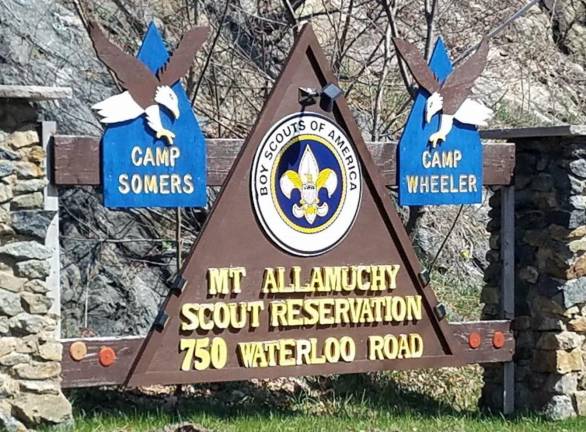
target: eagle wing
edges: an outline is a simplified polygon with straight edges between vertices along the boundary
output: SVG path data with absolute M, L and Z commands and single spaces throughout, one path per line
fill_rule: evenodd
M 485 38 L 481 43 L 478 49 L 468 60 L 449 75 L 442 87 L 440 92 L 444 99 L 443 110 L 445 114 L 453 115 L 458 109 L 470 94 L 475 80 L 480 76 L 486 65 L 489 48 L 487 40 Z
M 439 90 L 440 84 L 415 45 L 406 41 L 396 38 L 392 38 L 394 44 L 397 50 L 407 65 L 410 71 L 417 83 L 431 94 Z
M 206 27 L 194 27 L 183 35 L 176 49 L 168 61 L 157 73 L 157 77 L 161 84 L 171 86 L 177 82 L 180 78 L 184 76 L 193 63 L 194 55 L 205 41 L 210 30 Z
M 153 100 L 158 83 L 156 78 L 142 62 L 133 56 L 126 53 L 110 41 L 101 30 L 99 24 L 94 21 L 89 21 L 89 32 L 93 45 L 98 57 L 116 76 L 119 81 L 121 86 L 129 92 L 132 97 L 143 109 L 153 104 Z

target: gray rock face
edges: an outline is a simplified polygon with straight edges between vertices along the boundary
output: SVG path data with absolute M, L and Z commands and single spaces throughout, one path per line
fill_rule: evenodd
M 586 178 L 586 160 L 582 159 L 577 160 L 573 161 L 570 164 L 570 171 L 577 176 L 582 178 Z
M 25 426 L 23 424 L 7 413 L 0 411 L 0 426 L 8 432 L 22 432 L 26 430 Z
M 22 309 L 19 295 L 8 291 L 0 290 L 0 312 L 6 315 L 11 316 L 17 315 L 19 313 L 24 309 Z
M 564 302 L 566 307 L 570 307 L 576 304 L 582 303 L 586 302 L 586 277 L 582 277 L 580 278 L 574 279 L 567 282 L 564 287 Z
M 59 120 L 59 132 L 64 133 L 89 134 L 97 135 L 101 129 L 86 100 L 98 100 L 111 95 L 111 79 L 103 67 L 95 58 L 86 32 L 73 8 L 68 8 L 61 1 L 45 0 L 26 1 L 0 0 L 0 32 L 2 39 L 0 46 L 0 57 L 5 60 L 0 63 L 0 84 L 19 84 L 73 87 L 74 96 L 70 99 L 65 99 L 56 103 L 41 103 L 41 111 L 48 118 Z
M 550 375 L 547 379 L 545 385 L 546 390 L 561 394 L 567 394 L 575 392 L 577 387 L 577 374 L 566 374 L 564 375 Z
M 563 51 L 573 54 L 580 60 L 582 65 L 586 65 L 586 3 L 578 0 L 544 0 L 543 3 L 552 17 L 554 34 L 554 39 Z
M 0 177 L 4 177 L 9 175 L 13 173 L 14 169 L 14 167 L 12 163 L 8 160 L 3 160 L 2 156 L 0 154 Z
M 61 198 L 62 205 L 67 207 L 67 212 L 61 212 L 61 237 L 62 333 L 68 336 L 78 336 L 85 327 L 100 335 L 117 335 L 142 334 L 147 331 L 158 311 L 158 307 L 168 290 L 166 282 L 174 271 L 174 250 L 157 239 L 169 238 L 173 235 L 158 224 L 167 220 L 163 219 L 158 223 L 151 213 L 143 211 L 132 212 L 110 211 L 101 206 L 99 197 L 91 190 L 66 191 Z
M 561 420 L 577 416 L 570 396 L 564 395 L 555 395 L 547 405 L 544 410 L 544 414 L 548 419 L 555 420 Z
M 49 276 L 50 270 L 50 262 L 46 260 L 26 260 L 28 261 L 23 261 L 16 264 L 16 274 L 20 277 L 24 277 L 32 279 L 44 279 Z
M 34 237 L 45 240 L 47 229 L 54 215 L 54 212 L 46 211 L 40 211 L 20 211 L 12 213 L 12 226 L 16 233 L 23 235 Z
M 18 159 L 19 158 L 18 154 L 10 150 L 4 148 L 0 148 L 0 159 L 7 161 L 13 161 Z
M 31 259 L 39 260 L 51 258 L 51 253 L 48 249 L 36 242 L 32 241 L 23 241 L 21 242 L 14 242 L 0 247 L 0 254 L 8 255 L 13 257 L 18 260 Z
M 46 320 L 42 317 L 36 315 L 32 315 L 25 312 L 23 312 L 11 318 L 9 321 L 10 328 L 16 333 L 14 334 L 20 333 L 21 335 L 26 334 L 35 334 L 40 332 L 46 325 Z
M 20 417 L 29 419 L 29 425 L 34 426 L 43 422 L 58 424 L 71 420 L 71 405 L 63 395 L 41 394 L 29 394 L 25 397 L 15 403 L 15 409 Z

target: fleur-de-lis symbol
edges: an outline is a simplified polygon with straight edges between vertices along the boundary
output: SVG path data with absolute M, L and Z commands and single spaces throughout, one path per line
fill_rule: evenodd
M 313 224 L 318 215 L 322 217 L 327 214 L 329 207 L 327 203 L 320 204 L 319 193 L 320 189 L 325 188 L 330 198 L 336 189 L 338 182 L 336 174 L 332 169 L 327 168 L 320 171 L 316 159 L 309 146 L 307 146 L 301 159 L 298 171 L 288 170 L 280 177 L 280 186 L 283 193 L 287 198 L 291 199 L 291 194 L 294 189 L 299 189 L 301 197 L 299 204 L 292 205 L 292 212 L 295 217 L 300 218 L 304 217 L 309 224 Z

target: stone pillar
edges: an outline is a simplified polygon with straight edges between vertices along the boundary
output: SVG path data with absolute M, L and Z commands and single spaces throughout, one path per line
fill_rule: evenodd
M 514 327 L 517 342 L 515 359 L 516 367 L 516 381 L 515 386 L 516 408 L 543 411 L 549 418 L 558 419 L 579 415 L 586 416 L 586 184 L 586 136 L 569 127 L 564 136 L 512 138 L 517 145 L 515 177 L 515 256 L 516 290 Z M 500 242 L 500 192 L 496 191 L 491 200 L 490 222 L 488 228 L 491 233 L 491 249 L 486 257 L 490 263 L 485 276 L 486 283 L 481 300 L 485 303 L 483 319 L 497 319 L 500 300 L 499 292 L 500 274 L 499 250 Z M 482 400 L 485 405 L 495 408 L 501 403 L 502 367 L 485 367 L 485 386 Z
M 45 156 L 34 106 L 24 99 L 0 99 L 0 430 L 18 431 L 44 424 L 55 424 L 71 421 L 71 405 L 61 392 L 60 383 L 62 348 L 56 333 L 59 317 L 54 312 L 54 295 L 47 284 L 55 271 L 55 253 L 52 249 L 59 231 L 53 231 L 52 238 L 46 238 L 50 226 L 55 225 L 57 218 L 56 207 L 47 210 L 50 199 L 45 163 Z

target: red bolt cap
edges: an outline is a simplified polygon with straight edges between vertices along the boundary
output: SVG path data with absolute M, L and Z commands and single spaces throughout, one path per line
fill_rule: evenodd
M 481 335 L 477 332 L 473 332 L 469 334 L 468 339 L 468 343 L 470 347 L 470 348 L 475 349 L 479 348 L 481 344 Z
M 114 350 L 110 347 L 102 346 L 104 347 L 101 347 L 98 355 L 100 364 L 105 367 L 108 367 L 115 363 L 116 359 L 116 354 Z
M 493 346 L 497 349 L 498 349 L 502 348 L 505 344 L 505 336 L 503 332 L 497 331 L 496 331 L 493 336 L 492 340 Z

